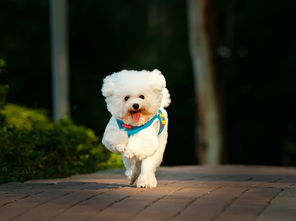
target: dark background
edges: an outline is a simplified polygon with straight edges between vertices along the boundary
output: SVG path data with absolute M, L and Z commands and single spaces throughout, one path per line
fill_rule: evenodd
M 194 94 L 193 75 L 188 43 L 187 6 L 184 0 L 146 0 L 142 1 L 130 0 L 86 0 L 82 1 L 69 1 L 69 40 L 71 116 L 75 122 L 93 128 L 100 137 L 110 116 L 106 108 L 100 90 L 103 78 L 108 74 L 125 69 L 160 69 L 167 79 L 167 85 L 172 97 L 172 104 L 168 109 L 170 116 L 169 140 L 164 161 L 164 165 L 195 164 L 196 160 L 194 131 L 196 120 L 196 106 Z M 296 165 L 296 49 L 295 17 L 296 1 L 254 0 L 214 0 L 213 15 L 215 23 L 217 66 L 225 115 L 225 130 L 228 164 Z M 0 58 L 5 60 L 7 64 L 5 73 L 0 75 L 1 82 L 9 84 L 8 102 L 21 104 L 29 107 L 46 109 L 51 116 L 51 83 L 50 50 L 49 1 L 43 0 L 0 0 Z

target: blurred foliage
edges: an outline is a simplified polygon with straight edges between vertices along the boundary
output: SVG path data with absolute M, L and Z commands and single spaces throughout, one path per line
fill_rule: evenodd
M 8 85 L 1 85 L 0 83 L 0 110 L 1 110 L 5 102 L 8 88 Z M 0 76 L 4 74 L 3 73 L 5 70 L 6 62 L 2 59 L 0 59 Z
M 115 168 L 122 167 L 121 156 L 117 154 L 112 154 L 101 145 L 98 138 L 91 129 L 75 125 L 70 119 L 63 119 L 53 124 L 42 111 L 26 108 L 11 104 L 6 104 L 0 112 L 2 121 L 0 125 L 0 183 L 11 181 L 24 181 L 30 179 L 64 177 L 79 173 L 87 173 L 109 168 Z
M 124 69 L 160 69 L 166 77 L 173 101 L 168 110 L 170 117 L 169 140 L 165 155 L 164 164 L 168 165 L 185 164 L 192 164 L 196 162 L 194 147 L 194 125 L 196 120 L 193 78 L 188 48 L 187 12 L 186 0 L 159 0 L 127 1 L 123 0 L 107 1 L 85 0 L 83 1 L 69 1 L 69 27 L 71 102 L 71 115 L 76 122 L 86 125 L 102 134 L 109 117 L 103 98 L 100 94 L 101 81 L 107 74 Z M 225 112 L 225 133 L 229 163 L 256 164 L 296 165 L 296 111 L 294 103 L 296 95 L 296 35 L 294 26 L 296 6 L 296 1 L 254 0 L 213 0 L 214 14 L 216 25 L 216 61 Z M 1 28 L 0 43 L 0 58 L 6 59 L 8 74 L 2 80 L 10 86 L 9 102 L 51 110 L 49 7 L 49 1 L 15 0 L 13 1 L 0 1 L 0 22 Z
M 8 86 L 6 85 L 0 85 L 0 109 L 1 109 L 6 99 L 6 97 Z
M 13 125 L 16 129 L 23 130 L 44 129 L 44 130 L 52 128 L 53 126 L 49 119 L 45 114 L 45 113 L 39 110 L 34 110 L 18 106 L 19 105 L 12 104 L 8 104 L 4 106 L 3 110 L 0 111 L 1 114 L 5 116 L 6 122 L 9 125 Z

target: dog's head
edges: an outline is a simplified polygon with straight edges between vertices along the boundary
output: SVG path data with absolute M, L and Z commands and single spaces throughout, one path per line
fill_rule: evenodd
M 146 70 L 140 71 L 132 71 L 124 70 L 112 74 L 108 76 L 103 80 L 102 93 L 106 100 L 108 111 L 115 117 L 130 125 L 138 126 L 145 123 L 154 116 L 159 108 L 160 108 L 163 95 L 163 91 L 166 86 L 166 82 L 164 77 L 159 70 L 147 71 Z

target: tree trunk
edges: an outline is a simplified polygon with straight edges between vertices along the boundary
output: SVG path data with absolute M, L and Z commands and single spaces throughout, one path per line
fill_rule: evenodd
M 195 92 L 197 101 L 198 119 L 199 119 L 196 127 L 198 136 L 197 151 L 199 163 L 204 164 L 220 164 L 222 160 L 223 143 L 221 113 L 217 87 L 217 81 L 214 62 L 214 50 L 213 15 L 211 5 L 212 0 L 188 0 L 189 47 L 192 59 L 195 83 Z
M 67 0 L 51 0 L 50 3 L 51 27 L 51 45 L 52 51 L 51 55 L 52 59 L 52 85 L 53 107 L 53 117 L 55 121 L 69 115 L 69 99 L 68 84 L 69 80 L 68 71 L 68 60 L 67 21 Z

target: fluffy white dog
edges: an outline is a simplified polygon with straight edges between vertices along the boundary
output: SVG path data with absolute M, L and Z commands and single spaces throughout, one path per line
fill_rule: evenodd
M 157 186 L 157 181 L 155 175 L 156 169 L 161 164 L 167 140 L 168 115 L 164 108 L 168 106 L 171 102 L 169 93 L 166 87 L 166 82 L 164 77 L 159 70 L 147 71 L 132 71 L 125 70 L 111 74 L 104 79 L 102 89 L 102 93 L 106 100 L 108 110 L 112 115 L 103 135 L 102 143 L 112 152 L 120 152 L 126 169 L 125 173 L 132 185 L 137 179 L 137 187 L 146 188 L 153 188 Z

